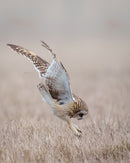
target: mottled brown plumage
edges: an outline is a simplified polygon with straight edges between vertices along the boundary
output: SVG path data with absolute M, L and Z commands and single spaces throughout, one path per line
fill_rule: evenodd
M 81 134 L 81 130 L 75 125 L 70 122 L 71 117 L 72 118 L 76 118 L 79 120 L 83 119 L 87 114 L 88 113 L 88 109 L 86 103 L 80 98 L 72 93 L 70 87 L 69 77 L 67 72 L 64 66 L 63 65 L 56 56 L 56 55 L 52 50 L 46 43 L 42 41 L 42 46 L 46 48 L 50 53 L 53 59 L 51 63 L 51 64 L 41 58 L 28 50 L 20 46 L 9 44 L 6 45 L 10 46 L 15 52 L 20 53 L 26 57 L 32 62 L 42 78 L 43 78 L 44 83 L 41 83 L 37 86 L 41 94 L 44 101 L 51 107 L 52 111 L 55 115 L 61 119 L 66 121 L 68 124 L 70 128 L 76 135 L 80 136 Z
M 6 44 L 9 46 L 15 51 L 18 53 L 22 54 L 23 55 L 29 59 L 29 60 L 33 62 L 34 66 L 39 70 L 41 78 L 43 75 L 44 74 L 45 74 L 49 66 L 49 63 L 41 58 L 30 51 L 20 46 L 10 44 Z

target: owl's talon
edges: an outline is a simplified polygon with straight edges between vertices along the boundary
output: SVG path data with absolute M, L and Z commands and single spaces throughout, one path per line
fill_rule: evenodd
M 83 132 L 79 129 L 76 130 L 80 133 L 81 133 Z
M 82 137 L 80 136 L 82 136 L 82 132 L 76 125 L 75 128 L 77 131 L 76 132 L 76 136 Z
M 69 128 L 73 131 L 75 135 L 80 137 L 81 135 L 82 137 L 82 131 L 78 128 L 79 127 L 74 124 L 70 122 L 68 122 Z

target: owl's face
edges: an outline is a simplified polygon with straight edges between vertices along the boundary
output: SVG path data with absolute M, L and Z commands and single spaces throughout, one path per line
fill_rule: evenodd
M 82 104 L 79 108 L 79 112 L 78 110 L 73 117 L 74 118 L 78 119 L 76 120 L 81 120 L 86 117 L 86 116 L 88 113 L 88 108 L 86 103 L 82 100 Z

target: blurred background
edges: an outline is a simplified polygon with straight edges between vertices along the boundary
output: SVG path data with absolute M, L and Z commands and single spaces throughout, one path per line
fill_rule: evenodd
M 30 96 L 29 94 L 30 88 L 39 99 L 39 93 L 34 86 L 37 84 L 39 79 L 36 71 L 32 68 L 32 64 L 22 56 L 18 55 L 5 45 L 10 43 L 22 46 L 34 52 L 46 60 L 50 61 L 50 57 L 47 51 L 40 44 L 40 40 L 46 41 L 62 61 L 67 69 L 71 79 L 72 87 L 75 91 L 86 99 L 91 99 L 91 97 L 97 90 L 103 82 L 109 80 L 118 76 L 117 81 L 125 80 L 124 86 L 128 82 L 130 70 L 130 0 L 80 0 L 82 1 L 74 0 L 36 0 L 38 1 L 30 0 L 24 0 L 20 1 L 14 0 L 6 0 L 1 1 L 0 10 L 0 54 L 1 58 L 0 63 L 0 71 L 1 93 L 0 97 L 1 103 L 1 108 L 4 108 L 4 112 L 8 107 L 8 105 L 14 107 L 13 101 L 10 97 L 14 97 L 15 101 L 19 102 L 23 99 L 21 103 L 21 107 Z M 23 95 L 21 99 L 21 93 L 23 90 Z M 35 103 L 37 103 L 37 98 L 33 96 L 36 100 Z M 104 86 L 107 87 L 108 83 Z M 20 99 L 17 99 L 18 95 Z
M 17 41 L 17 39 L 24 39 L 27 41 L 39 39 L 46 39 L 54 41 L 55 38 L 60 39 L 74 40 L 91 39 L 123 39 L 129 39 L 130 35 L 130 4 L 129 0 L 98 0 L 100 1 L 92 0 L 80 0 L 82 1 L 74 0 L 71 1 L 67 0 L 54 0 L 56 1 L 49 0 L 45 0 L 31 1 L 33 0 L 21 1 L 14 0 L 10 1 L 6 0 L 1 2 L 0 13 L 1 11 L 0 17 L 1 29 L 0 34 L 1 36 L 1 40 Z
M 70 1 L 68 0 L 42 0 L 34 1 L 35 0 L 20 1 L 14 0 L 10 1 L 6 0 L 1 2 L 0 9 L 0 34 L 1 50 L 7 50 L 3 57 L 2 52 L 1 54 L 3 58 L 5 55 L 9 56 L 11 55 L 6 53 L 10 53 L 9 49 L 4 45 L 7 43 L 12 43 L 20 45 L 30 49 L 34 50 L 39 53 L 43 53 L 39 44 L 39 41 L 42 40 L 46 41 L 55 51 L 60 56 L 64 55 L 76 57 L 75 58 L 76 61 L 82 60 L 81 62 L 88 64 L 88 68 L 94 68 L 97 64 L 101 69 L 103 65 L 106 68 L 107 66 L 117 68 L 121 66 L 124 68 L 130 65 L 130 60 L 129 56 L 130 48 L 130 2 L 129 0 L 82 0 L 81 1 L 75 0 Z M 86 56 L 86 60 L 81 57 Z
M 130 0 L 34 0 L 0 0 L 0 132 L 0 162 L 17 162 L 18 159 L 21 162 L 63 162 L 63 158 L 67 162 L 106 162 L 107 157 L 112 162 L 122 162 L 121 159 L 125 159 L 128 163 L 130 147 L 129 139 L 130 135 L 130 74 Z M 43 102 L 39 92 L 36 86 L 40 81 L 38 74 L 35 70 L 32 65 L 27 59 L 13 51 L 5 44 L 9 43 L 19 45 L 35 53 L 44 59 L 50 62 L 51 58 L 47 50 L 41 46 L 41 40 L 45 41 L 54 51 L 67 69 L 70 77 L 71 87 L 74 93 L 80 96 L 88 104 L 89 112 L 88 117 L 81 121 L 71 120 L 83 130 L 83 137 L 78 140 L 68 128 L 67 124 L 51 114 L 49 106 Z M 100 160 L 105 159 L 105 161 Z

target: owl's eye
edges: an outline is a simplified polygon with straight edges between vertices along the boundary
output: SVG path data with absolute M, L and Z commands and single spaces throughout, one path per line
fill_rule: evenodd
M 85 114 L 81 113 L 79 115 L 80 117 L 84 117 L 82 116 Z

